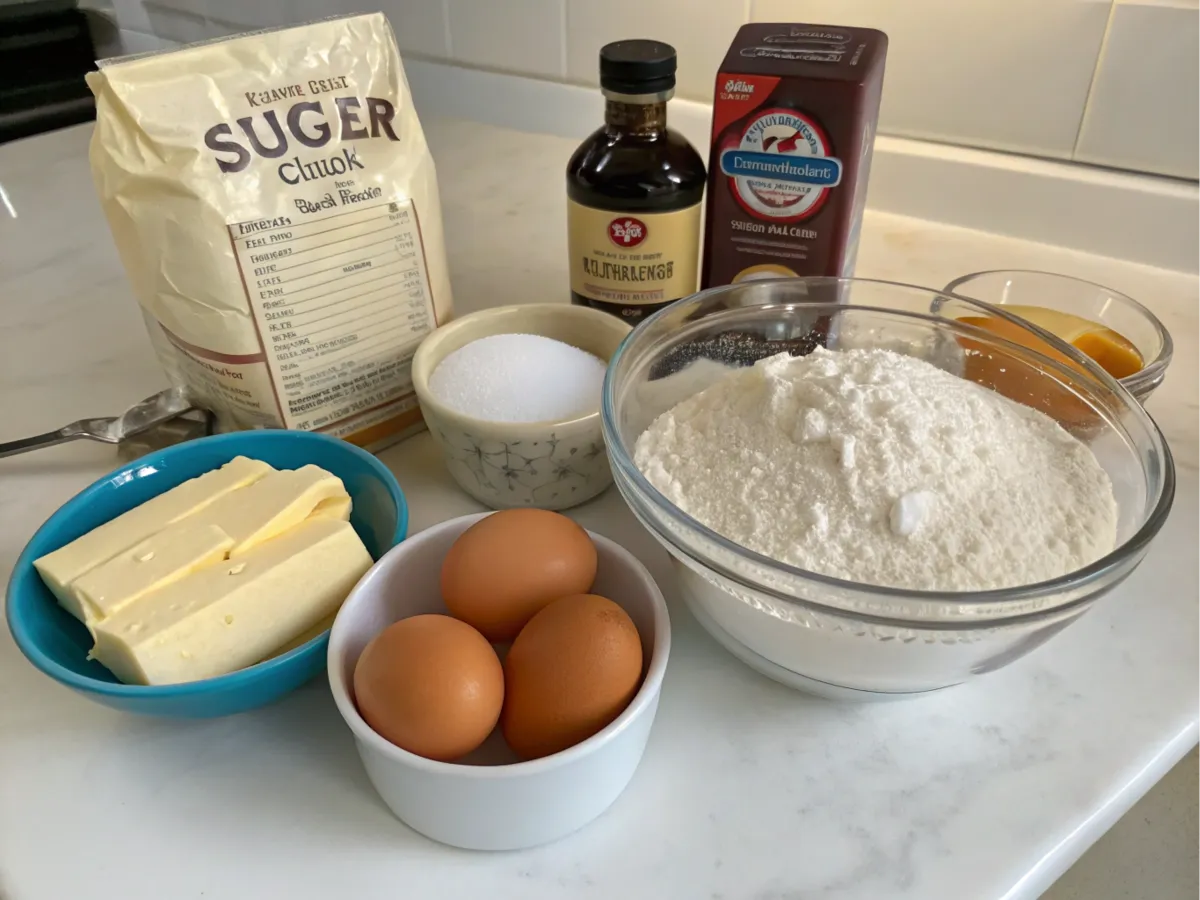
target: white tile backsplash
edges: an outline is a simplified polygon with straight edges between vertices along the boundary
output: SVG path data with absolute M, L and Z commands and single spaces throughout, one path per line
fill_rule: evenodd
M 130 30 L 122 29 L 119 32 L 120 55 L 128 55 L 159 51 L 173 47 L 175 43 L 155 35 Z
M 501 2 L 482 2 L 478 0 L 446 0 L 448 4 L 452 59 L 471 65 L 561 80 L 565 79 L 564 15 L 565 9 L 562 0 L 505 0 Z
M 372 10 L 382 10 L 388 17 L 396 34 L 398 44 L 402 52 L 437 59 L 449 58 L 451 47 L 447 23 L 447 14 L 444 0 L 375 0 Z
M 628 38 L 648 38 L 666 41 L 676 48 L 678 55 L 677 93 L 681 97 L 711 102 L 716 71 L 737 29 L 747 21 L 749 0 L 566 0 L 567 70 L 571 81 L 586 84 L 598 84 L 598 52 L 605 43 Z
M 118 22 L 121 29 L 148 35 L 153 33 L 148 11 L 143 0 L 113 0 L 113 8 Z
M 1197 179 L 1199 0 L 1115 0 L 1059 0 L 147 0 L 89 0 L 112 3 L 121 30 L 178 42 L 343 14 L 383 10 L 389 17 L 404 55 L 585 85 L 598 84 L 598 50 L 606 42 L 631 37 L 657 38 L 673 44 L 679 53 L 678 96 L 711 103 L 715 72 L 740 24 L 752 20 L 877 27 L 890 35 L 880 132 L 884 133 Z
M 200 6 L 202 0 L 167 0 L 172 6 L 161 5 L 157 3 L 146 5 L 150 28 L 152 33 L 164 39 L 178 43 L 189 43 L 213 37 L 214 32 L 202 8 L 198 12 L 190 9 L 186 10 L 177 8 L 185 5 Z
M 752 18 L 759 20 L 874 27 L 890 35 L 880 130 L 892 134 L 1062 158 L 1071 156 L 1109 12 L 1109 0 L 970 0 L 961 3 L 942 0 L 754 0 Z
M 211 0 L 147 0 L 146 6 L 153 9 L 168 10 L 188 14 L 195 17 L 206 17 Z
M 235 33 L 249 29 L 273 27 L 287 22 L 284 0 L 254 0 L 250 3 L 245 0 L 188 0 L 188 2 L 199 3 L 209 18 L 218 22 L 233 26 L 225 30 Z
M 1195 4 L 1174 3 L 1117 3 L 1085 114 L 1075 157 L 1079 161 L 1197 180 L 1200 149 L 1200 12 Z
M 379 11 L 384 4 L 379 0 L 285 0 L 286 14 L 289 20 L 298 23 L 341 15 Z M 440 6 L 440 0 L 434 0 L 429 5 Z
M 434 59 L 445 59 L 450 57 L 444 0 L 285 0 L 288 21 L 297 23 L 339 15 L 381 11 L 386 14 L 396 35 L 398 45 L 403 53 Z

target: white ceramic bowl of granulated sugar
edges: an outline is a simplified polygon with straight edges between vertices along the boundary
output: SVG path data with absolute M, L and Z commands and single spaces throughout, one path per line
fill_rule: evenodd
M 605 451 L 600 420 L 601 387 L 606 365 L 630 330 L 630 326 L 611 315 L 587 308 L 563 304 L 531 304 L 496 308 L 473 313 L 437 329 L 424 340 L 413 359 L 412 378 L 423 415 L 454 481 L 468 494 L 491 508 L 533 507 L 563 510 L 595 497 L 611 483 L 611 472 Z

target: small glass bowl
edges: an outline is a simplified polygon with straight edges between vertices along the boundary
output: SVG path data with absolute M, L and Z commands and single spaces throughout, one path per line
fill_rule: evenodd
M 1069 276 L 1033 270 L 991 270 L 960 276 L 945 286 L 945 292 L 999 306 L 1014 305 L 1037 306 L 1081 317 L 1104 326 L 1121 335 L 1136 347 L 1146 365 L 1139 371 L 1118 381 L 1144 404 L 1162 381 L 1172 358 L 1173 344 L 1169 333 L 1158 318 L 1144 306 L 1126 295 L 1106 287 Z
M 939 689 L 1004 666 L 1031 651 L 1072 622 L 1135 569 L 1168 516 L 1174 496 L 1174 465 L 1163 437 L 1140 403 L 1097 365 L 1047 332 L 1037 334 L 1075 366 L 1069 366 L 958 318 L 996 314 L 1023 328 L 1022 320 L 975 301 L 924 288 L 862 279 L 811 278 L 748 282 L 706 290 L 674 304 L 639 324 L 610 361 L 603 392 L 601 420 L 616 485 L 635 516 L 672 556 L 683 598 L 701 625 L 729 651 L 765 675 L 800 690 L 841 699 L 881 699 Z M 923 359 L 959 377 L 966 377 L 964 347 L 994 363 L 991 370 L 1005 373 L 1006 384 L 982 384 L 1052 414 L 1061 409 L 1060 424 L 1090 446 L 1111 478 L 1119 509 L 1117 547 L 1083 569 L 1046 582 L 999 590 L 974 592 L 917 591 L 851 582 L 786 565 L 737 544 L 694 519 L 660 493 L 633 463 L 635 441 L 657 416 L 723 377 L 731 366 L 744 366 L 780 352 L 806 353 L 819 344 L 833 349 L 882 348 Z

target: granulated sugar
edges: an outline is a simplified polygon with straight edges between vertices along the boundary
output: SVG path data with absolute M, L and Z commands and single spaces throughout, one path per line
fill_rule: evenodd
M 573 418 L 595 412 L 599 407 L 606 366 L 598 357 L 565 343 L 547 337 L 525 334 L 500 334 L 479 339 L 451 353 L 434 369 L 429 382 L 430 391 L 449 408 L 466 415 L 495 422 L 535 422 Z
M 877 349 L 834 352 L 820 348 L 805 357 L 775 356 L 735 372 L 659 416 L 636 442 L 635 463 L 658 490 L 695 519 L 742 546 L 796 567 L 856 582 L 921 590 L 974 591 L 1030 584 L 1072 572 L 1112 550 L 1116 542 L 1117 506 L 1110 480 L 1090 449 L 1045 415 L 913 358 Z

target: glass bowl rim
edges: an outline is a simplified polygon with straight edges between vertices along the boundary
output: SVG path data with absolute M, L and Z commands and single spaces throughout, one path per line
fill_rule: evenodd
M 1175 490 L 1175 467 L 1170 447 L 1157 424 L 1128 389 L 1079 351 L 1045 331 L 1032 329 L 1050 337 L 1056 350 L 1084 365 L 1088 373 L 1126 400 L 1130 410 L 1143 421 L 1161 454 L 1162 481 L 1156 502 L 1136 532 L 1108 553 L 1084 567 L 1049 580 L 1014 587 L 968 592 L 916 590 L 851 581 L 792 566 L 737 544 L 698 521 L 670 501 L 645 478 L 625 448 L 615 424 L 613 373 L 641 331 L 670 314 L 676 303 L 646 318 L 627 336 L 610 359 L 603 384 L 601 410 L 603 433 L 610 460 L 622 479 L 671 520 L 727 552 L 775 575 L 814 582 L 834 590 L 868 594 L 900 604 L 956 604 L 962 606 L 1010 605 L 1066 592 L 1092 583 L 1144 549 L 1157 534 L 1172 509 Z M 735 580 L 780 602 L 839 616 L 866 616 L 880 623 L 928 625 L 938 630 L 955 624 L 931 619 L 902 619 L 787 595 L 744 575 Z M 825 303 L 820 305 L 874 312 L 938 323 L 950 323 L 1004 346 L 1039 357 L 1039 363 L 1069 375 L 1072 370 L 1026 346 L 1011 342 L 992 332 L 942 316 L 859 304 Z M 948 291 L 880 279 L 823 276 L 755 280 L 753 286 L 801 281 L 826 284 L 867 283 L 944 297 L 993 310 L 1000 308 Z M 686 304 L 749 286 L 744 283 L 711 287 L 677 302 Z M 970 619 L 973 625 L 993 625 L 1012 619 L 1028 619 L 1029 612 Z M 1062 612 L 1090 600 L 1090 595 L 1037 611 L 1033 615 Z M 711 569 L 708 559 L 697 557 L 690 547 L 678 547 L 684 554 Z M 1002 316 L 1028 328 L 1025 320 L 1007 313 Z
M 973 279 L 997 275 L 1029 275 L 1074 283 L 1102 291 L 1130 307 L 1145 319 L 1158 335 L 1161 344 L 1158 354 L 1137 372 L 1117 381 L 1135 395 L 1152 389 L 1159 384 L 1173 358 L 1173 339 L 1161 320 L 1146 306 L 1127 294 L 1096 282 L 1066 274 L 1034 269 L 987 269 L 958 276 L 947 284 L 943 293 L 995 308 L 1003 308 L 1004 304 L 995 304 L 957 292 Z

